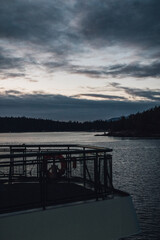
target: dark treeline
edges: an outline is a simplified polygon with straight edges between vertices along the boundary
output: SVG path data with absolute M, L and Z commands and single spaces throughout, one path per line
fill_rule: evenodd
M 113 122 L 113 120 L 110 124 L 109 128 L 109 135 L 116 136 L 160 136 L 160 107 L 156 107 L 151 109 L 150 109 L 141 113 L 133 114 L 128 117 L 122 117 L 117 121 Z
M 31 118 L 21 117 L 0 117 L 0 132 L 40 132 L 45 131 L 43 132 L 62 131 L 109 131 L 109 135 L 118 136 L 160 136 L 160 107 L 155 107 L 155 108 L 145 111 L 142 113 L 133 114 L 127 117 L 122 117 L 117 120 L 99 120 L 91 122 L 83 122 L 71 121 L 67 122 L 48 120 Z
M 83 122 L 83 123 L 75 121 L 64 122 L 58 121 L 39 119 L 30 118 L 22 117 L 0 117 L 0 132 L 38 132 L 45 131 L 43 132 L 62 131 L 90 131 L 94 130 L 99 131 L 103 131 L 108 128 L 108 124 L 107 121 L 98 120 L 93 122 Z

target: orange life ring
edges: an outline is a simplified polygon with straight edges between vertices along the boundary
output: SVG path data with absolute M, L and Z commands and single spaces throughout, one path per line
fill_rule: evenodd
M 63 155 L 47 155 L 43 157 L 47 160 L 50 159 L 59 160 L 61 166 L 60 167 L 59 169 L 58 166 L 56 164 L 51 166 L 48 170 L 48 174 L 49 178 L 55 178 L 60 177 L 64 175 L 67 167 L 67 162 L 66 162 L 64 157 L 63 156 Z
M 64 175 L 67 167 L 67 162 L 66 162 L 64 157 L 62 156 L 64 155 L 59 155 L 55 156 L 55 159 L 60 160 L 61 168 L 58 168 L 58 176 L 60 176 L 60 177 Z
M 56 165 L 52 165 L 48 170 L 47 172 L 47 176 L 52 179 L 56 179 L 58 176 L 58 172 L 57 174 L 58 167 Z

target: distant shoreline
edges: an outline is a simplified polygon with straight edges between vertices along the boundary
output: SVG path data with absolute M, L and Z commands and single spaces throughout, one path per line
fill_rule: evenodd
M 108 136 L 115 137 L 132 137 L 145 138 L 143 137 L 148 138 L 160 138 L 160 134 L 152 133 L 144 134 L 144 133 L 129 131 L 116 131 L 114 132 L 110 132 L 106 135 Z
M 71 132 L 75 133 L 76 132 L 87 132 L 94 133 L 94 136 L 97 137 L 112 137 L 129 138 L 152 138 L 156 139 L 160 138 L 160 134 L 151 134 L 153 133 L 148 134 L 144 134 L 132 132 L 126 131 L 107 132 L 102 131 L 90 130 L 77 130 L 73 131 L 69 130 L 70 131 L 24 131 L 4 132 L 0 132 L 0 134 L 15 134 L 32 133 L 42 133 L 40 134 L 47 133 L 64 133 Z
M 133 114 L 127 117 L 123 116 L 117 119 L 107 120 L 99 120 L 82 122 L 74 121 L 69 121 L 69 122 L 40 119 L 31 118 L 23 117 L 0 117 L 0 133 L 13 133 L 42 132 L 40 133 L 47 132 L 95 132 L 95 135 L 100 136 L 125 137 L 160 137 L 160 126 L 159 122 L 160 116 L 160 106 L 148 110 L 141 113 Z
M 54 133 L 59 132 L 57 133 L 64 132 L 64 133 L 67 132 L 65 133 L 70 132 L 89 132 L 96 133 L 103 132 L 103 129 L 102 131 L 90 130 L 67 130 L 69 131 L 65 130 L 58 130 L 60 131 L 56 130 L 54 131 L 16 131 L 2 132 L 0 130 L 0 133 L 5 133 L 3 134 L 8 133 Z

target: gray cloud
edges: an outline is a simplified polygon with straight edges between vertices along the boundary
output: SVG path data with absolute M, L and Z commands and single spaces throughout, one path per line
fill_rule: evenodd
M 0 27 L 1 31 L 0 33 L 0 37 L 15 39 L 27 41 L 40 42 L 44 42 L 47 38 L 48 40 L 52 37 L 56 37 L 57 40 L 58 32 L 58 28 L 60 34 L 60 26 L 64 23 L 65 19 L 65 15 L 63 16 L 64 7 L 61 1 L 47 1 L 46 5 L 46 1 L 41 0 L 37 2 L 33 1 L 25 1 L 17 0 L 11 1 L 7 0 L 2 0 L 0 8 Z
M 26 75 L 23 73 L 16 73 L 4 72 L 3 70 L 3 74 L 2 79 L 4 80 L 10 78 L 12 78 L 13 79 L 18 77 L 19 78 L 23 77 L 23 79 Z
M 160 63 L 159 59 L 160 47 L 160 0 L 106 0 L 102 1 L 92 0 L 87 1 L 83 0 L 42 0 L 36 1 L 32 0 L 28 1 L 16 0 L 1 0 L 0 9 L 0 68 L 2 78 L 28 77 L 28 81 L 37 81 L 29 75 L 29 66 L 36 67 L 43 66 L 47 74 L 56 71 L 65 71 L 72 74 L 80 74 L 95 78 L 107 78 L 111 77 L 116 78 L 132 77 L 137 78 L 160 78 Z M 93 100 L 77 99 L 60 95 L 47 95 L 40 91 L 29 95 L 16 91 L 7 91 L 5 96 L 1 94 L 0 101 L 1 115 L 26 116 L 42 117 L 46 118 L 72 120 L 90 120 L 102 118 L 106 119 L 111 117 L 125 115 L 146 109 L 159 104 L 159 90 L 142 89 L 133 89 L 120 86 L 115 84 L 114 87 L 122 90 L 133 97 L 140 97 L 146 100 L 139 102 L 130 102 L 125 100 L 119 96 L 110 96 L 101 94 L 87 93 L 80 94 L 79 96 L 100 98 L 104 99 L 99 101 Z M 134 53 L 131 57 L 127 56 L 128 64 L 116 61 L 116 53 L 114 59 L 117 64 L 112 63 L 112 59 L 101 66 L 81 66 L 75 63 L 85 61 L 81 56 L 88 56 L 92 50 L 104 49 L 107 58 L 106 48 L 111 46 L 122 48 L 122 60 L 124 55 L 123 49 L 132 49 Z M 132 63 L 135 55 L 136 62 Z M 147 58 L 148 63 L 144 64 Z M 77 62 L 73 62 L 76 57 Z M 20 54 L 16 53 L 19 49 Z
M 53 0 L 26 1 L 16 0 L 12 1 L 6 0 L 2 0 L 0 8 L 0 37 L 21 40 L 38 44 L 50 43 L 53 47 L 52 43 L 54 42 L 54 46 L 57 45 L 63 47 L 58 51 L 62 51 L 64 45 L 66 50 L 70 49 L 70 45 L 74 42 L 78 43 L 82 43 L 81 41 L 87 40 L 96 42 L 105 40 L 107 44 L 112 44 L 125 41 L 126 42 L 153 46 L 159 46 L 160 42 L 160 28 L 159 24 L 160 16 L 159 17 L 160 4 L 158 0 L 148 0 L 144 1 L 138 0 L 125 0 L 121 1 L 117 0 L 107 0 L 99 2 L 95 0 L 88 1 L 78 0 L 73 3 L 72 1 L 58 0 L 60 1 Z
M 2 53 L 0 53 L 0 69 L 18 69 L 16 68 L 21 69 L 23 69 L 24 62 L 23 59 L 16 57 L 12 57 L 5 55 Z
M 133 97 L 138 97 L 146 99 L 146 101 L 159 101 L 160 103 L 160 89 L 142 89 L 134 88 L 124 87 L 119 84 L 112 82 L 114 83 L 110 83 L 110 85 L 114 88 L 118 90 L 118 89 L 122 90 L 126 93 Z
M 160 103 L 160 89 L 153 91 L 155 90 L 146 90 L 136 89 L 126 88 L 122 88 L 124 89 L 126 93 L 130 94 L 132 96 L 145 98 L 145 99 L 153 101 L 159 101 Z
M 26 67 L 30 64 L 39 67 L 39 65 L 43 65 L 51 69 L 54 65 L 54 71 L 60 68 L 64 67 L 64 60 L 66 57 L 78 52 L 78 45 L 80 42 L 80 38 L 79 34 L 71 22 L 74 20 L 74 7 L 72 1 L 56 0 L 23 1 L 19 0 L 9 1 L 11 0 L 2 0 L 0 6 L 0 38 L 4 44 L 0 44 L 0 46 L 3 51 L 3 55 L 0 56 L 0 69 L 6 69 L 16 68 L 20 71 L 23 63 Z M 28 47 L 33 53 L 38 52 L 39 56 L 35 55 L 34 59 L 29 58 L 25 51 Z M 43 53 L 49 53 L 52 59 L 47 63 L 43 62 Z M 23 60 L 15 56 L 20 44 L 22 54 L 24 55 Z M 42 59 L 39 58 L 41 54 Z
M 45 51 L 56 54 L 60 56 L 68 55 L 74 44 L 74 42 L 78 43 L 79 39 L 78 33 L 75 31 L 73 25 L 71 28 L 70 23 L 74 17 L 74 13 L 71 1 L 58 0 L 52 0 L 26 1 L 16 0 L 12 1 L 6 0 L 2 0 L 0 7 L 0 38 L 9 40 L 17 42 L 22 42 L 29 45 L 32 44 L 42 52 Z M 77 52 L 77 47 L 73 50 Z
M 21 95 L 22 93 L 22 92 L 15 90 L 8 90 L 4 92 L 6 93 L 4 94 L 11 95 L 16 94 Z
M 81 20 L 81 27 L 82 32 L 87 39 L 97 46 L 102 43 L 107 44 L 115 44 L 115 42 L 118 44 L 124 43 L 139 45 L 144 48 L 147 47 L 158 47 L 159 49 L 160 43 L 160 17 L 159 13 L 160 11 L 160 2 L 157 0 L 145 0 L 147 1 L 135 0 L 132 1 L 126 0 L 121 1 L 117 0 L 111 0 L 100 2 L 95 1 L 97 0 L 87 1 L 82 0 L 78 2 L 79 7 L 83 13 L 83 17 Z
M 98 98 L 107 99 L 110 100 L 108 99 L 113 100 L 125 100 L 126 98 L 118 96 L 107 95 L 101 94 L 85 93 L 87 94 L 78 94 L 71 97 L 89 97 Z
M 113 76 L 119 76 L 123 77 L 128 76 L 140 78 L 151 77 L 160 77 L 160 62 L 156 61 L 150 64 L 145 65 L 137 63 L 130 64 L 128 65 L 123 65 L 113 66 L 109 69 L 113 71 L 109 71 L 108 74 L 111 74 Z
M 149 108 L 159 104 L 160 103 L 155 101 L 153 102 L 148 101 L 138 102 L 120 101 L 106 100 L 100 101 L 92 100 L 76 99 L 72 97 L 68 97 L 61 95 L 48 95 L 40 93 L 35 93 L 32 95 L 25 95 L 25 94 L 18 96 L 13 95 L 11 92 L 5 95 L 0 95 L 0 100 L 1 116 L 24 116 L 33 117 L 46 118 L 58 120 L 78 120 L 82 121 L 87 120 L 106 119 L 123 115 L 127 115 L 138 111 L 142 111 Z
M 110 75 L 115 77 L 132 75 L 134 77 L 159 77 L 159 67 L 160 63 L 158 62 L 160 50 L 160 4 L 159 0 L 132 0 L 134 1 L 126 0 L 121 1 L 117 0 L 108 0 L 102 1 L 92 0 L 88 1 L 80 0 L 75 1 L 55 0 L 24 1 L 18 0 L 11 1 L 9 0 L 2 0 L 0 6 L 0 37 L 3 41 L 7 40 L 6 44 L 16 43 L 24 43 L 26 47 L 30 46 L 37 49 L 42 53 L 47 52 L 54 56 L 47 62 L 33 60 L 29 60 L 30 63 L 36 65 L 42 64 L 50 71 L 56 71 L 61 69 L 66 71 L 80 74 L 84 74 L 90 77 L 102 77 Z M 141 54 L 155 60 L 155 62 L 147 66 L 141 64 L 117 65 L 109 67 L 109 63 L 106 63 L 106 68 L 95 69 L 97 68 L 86 69 L 79 66 L 75 66 L 69 62 L 68 58 L 72 57 L 74 60 L 74 54 L 85 52 L 87 48 L 104 48 L 111 45 L 114 46 L 129 46 L 136 49 L 138 47 L 139 54 Z M 24 65 L 29 64 L 25 60 L 24 55 L 24 63 L 20 58 L 8 56 L 4 54 L 0 56 L 0 69 L 20 68 Z
M 72 72 L 70 73 L 75 73 L 85 75 L 92 78 L 96 78 L 115 77 L 122 78 L 126 77 L 143 78 L 151 77 L 155 78 L 160 77 L 160 62 L 158 61 L 156 61 L 149 64 L 144 64 L 146 65 L 136 62 L 137 63 L 127 64 L 120 64 L 103 67 L 100 67 L 92 69 L 88 67 L 72 66 L 68 67 L 68 71 Z

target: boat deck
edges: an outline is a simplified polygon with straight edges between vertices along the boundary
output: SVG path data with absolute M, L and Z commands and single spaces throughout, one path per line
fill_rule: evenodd
M 76 202 L 91 199 L 96 199 L 96 200 L 104 198 L 113 192 L 112 177 L 112 156 L 110 155 L 111 149 L 77 145 L 26 145 L 14 145 L 10 146 L 6 145 L 0 146 L 0 213 L 29 209 L 40 207 L 44 209 L 48 206 L 73 202 Z
M 0 184 L 0 208 L 2 212 L 12 211 L 10 210 L 14 207 L 14 210 L 22 210 L 41 206 L 41 198 L 42 190 L 40 184 L 35 182 L 36 183 L 24 183 L 4 184 Z M 46 192 L 46 197 L 45 202 L 46 200 L 46 206 L 60 204 L 65 202 L 66 203 L 80 201 L 95 198 L 95 194 L 93 190 L 84 187 L 76 184 L 74 183 L 68 183 L 62 182 L 58 183 L 56 182 L 52 182 L 48 184 L 47 185 L 45 190 Z

